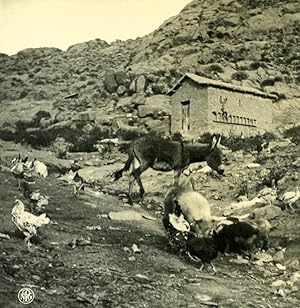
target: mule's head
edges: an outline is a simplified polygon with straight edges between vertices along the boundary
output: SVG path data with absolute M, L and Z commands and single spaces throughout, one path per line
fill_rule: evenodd
M 210 151 L 207 156 L 206 159 L 208 166 L 210 166 L 213 170 L 217 171 L 218 174 L 223 175 L 225 170 L 224 171 L 224 166 L 223 162 L 225 157 L 224 156 L 220 147 L 219 147 L 221 139 L 221 135 L 214 135 L 210 147 Z

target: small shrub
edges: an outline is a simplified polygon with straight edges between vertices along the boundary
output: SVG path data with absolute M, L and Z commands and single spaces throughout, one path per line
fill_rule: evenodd
M 258 183 L 258 188 L 257 188 L 259 191 L 259 187 L 267 186 L 268 187 L 272 187 L 277 186 L 279 180 L 280 180 L 284 177 L 288 170 L 287 166 L 276 164 L 278 165 L 276 165 L 272 167 L 267 175 L 263 177 L 262 181 Z
M 212 64 L 206 68 L 206 72 L 211 73 L 223 73 L 224 71 L 223 67 L 221 65 L 217 64 Z
M 260 63 L 261 62 L 255 62 L 257 61 L 253 62 L 249 65 L 249 69 L 252 70 L 256 70 L 261 66 Z
M 6 141 L 15 141 L 15 133 L 9 130 L 5 129 L 0 129 L 0 139 Z
M 111 134 L 109 130 L 104 130 L 98 127 L 94 127 L 90 132 L 86 134 L 86 133 L 82 132 L 82 130 L 77 128 L 75 129 L 68 129 L 67 133 L 64 131 L 62 136 L 64 137 L 66 141 L 71 143 L 72 145 L 70 147 L 70 152 L 92 152 L 97 151 L 96 145 L 98 141 L 102 139 L 109 138 Z
M 232 135 L 228 137 L 222 135 L 221 144 L 227 147 L 233 151 L 253 151 L 257 150 L 257 145 L 262 143 L 263 142 L 268 142 L 275 139 L 275 135 L 273 133 L 267 132 L 262 135 L 258 135 L 247 137 L 243 137 L 235 135 Z M 201 135 L 199 139 L 200 144 L 201 143 L 210 143 L 212 140 L 213 135 L 210 133 L 206 133 L 202 135 Z
M 238 71 L 234 73 L 233 73 L 231 77 L 232 79 L 240 81 L 244 80 L 248 78 L 248 74 L 246 72 L 242 71 Z
M 248 181 L 246 180 L 240 180 L 242 181 L 238 184 L 237 188 L 236 195 L 241 196 L 247 196 L 248 198 L 249 194 Z
M 86 81 L 87 80 L 87 76 L 82 74 L 81 74 L 79 78 L 80 81 Z
M 205 133 L 201 135 L 199 139 L 199 142 L 202 143 L 210 143 L 212 139 L 212 134 L 208 133 Z
M 33 127 L 38 127 L 41 119 L 44 118 L 51 118 L 51 114 L 50 113 L 46 111 L 41 110 L 37 112 L 34 116 L 33 121 L 32 123 Z
M 275 82 L 274 83 L 274 79 L 265 79 L 261 81 L 260 86 L 263 87 L 269 86 L 273 86 Z
M 36 129 L 32 130 L 35 126 L 38 120 L 33 121 L 20 121 L 16 122 L 16 131 L 14 132 L 4 129 L 0 129 L 0 139 L 7 141 L 13 141 L 18 143 L 27 144 L 34 148 L 38 149 L 42 147 L 48 147 L 52 145 L 55 140 L 59 137 L 64 138 L 70 145 L 70 151 L 77 152 L 92 152 L 97 150 L 95 145 L 99 140 L 110 137 L 110 131 L 95 127 L 88 133 L 83 132 L 81 128 L 75 127 L 77 128 L 62 127 L 64 128 L 40 129 Z M 48 115 L 48 112 L 42 111 L 38 114 L 37 119 L 43 115 Z
M 90 79 L 87 81 L 87 85 L 92 85 L 97 83 L 98 82 L 94 79 Z
M 222 140 L 222 144 L 227 147 L 233 151 L 240 151 L 238 150 L 248 151 L 250 150 L 252 146 L 251 145 L 248 141 L 247 138 L 243 138 L 240 136 L 232 136 L 228 137 L 223 137 Z
M 57 131 L 53 129 L 49 130 L 43 130 L 37 129 L 36 131 L 32 132 L 25 132 L 22 142 L 23 143 L 31 145 L 33 148 L 38 149 L 43 147 L 47 147 L 55 140 L 57 135 Z
M 274 82 L 283 82 L 283 77 L 279 76 L 277 76 L 274 78 Z
M 300 126 L 295 126 L 290 128 L 286 130 L 285 130 L 283 134 L 285 138 L 289 138 L 292 142 L 298 145 L 300 144 Z
M 252 62 L 249 66 L 249 70 L 256 70 L 261 67 L 261 68 L 265 68 L 268 66 L 263 62 L 256 61 Z
M 29 93 L 29 90 L 25 89 L 24 89 L 20 92 L 19 99 L 25 98 Z

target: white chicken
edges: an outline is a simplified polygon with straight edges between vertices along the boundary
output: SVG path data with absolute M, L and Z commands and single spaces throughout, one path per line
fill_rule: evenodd
M 30 240 L 30 239 L 37 234 L 37 229 L 43 225 L 47 224 L 51 221 L 50 220 L 46 215 L 45 213 L 42 214 L 38 216 L 36 216 L 30 213 L 25 211 L 25 207 L 23 202 L 18 199 L 16 199 L 11 213 L 12 215 L 12 221 L 15 225 L 25 236 L 25 243 L 26 243 L 29 250 L 31 250 L 32 243 L 31 245 Z
M 36 173 L 44 178 L 46 178 L 48 175 L 48 170 L 46 165 L 42 162 L 34 158 L 31 162 L 28 163 L 30 169 L 31 167 Z
M 267 187 L 266 187 L 260 191 L 257 196 L 257 198 L 259 198 L 263 204 L 268 204 L 270 205 L 274 203 L 277 197 L 277 191 L 275 189 Z
M 281 201 L 293 210 L 294 210 L 293 206 L 292 205 L 297 201 L 300 199 L 300 192 L 298 188 L 299 187 L 297 187 L 295 192 L 291 191 L 286 192 L 278 199 Z

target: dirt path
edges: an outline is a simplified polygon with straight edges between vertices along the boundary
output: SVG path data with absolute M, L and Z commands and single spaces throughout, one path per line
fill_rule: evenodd
M 170 251 L 161 221 L 160 207 L 171 178 L 170 174 L 164 174 L 148 171 L 144 174 L 147 202 L 143 205 L 130 206 L 125 204 L 116 196 L 117 192 L 124 191 L 127 186 L 126 178 L 104 187 L 108 194 L 90 188 L 78 198 L 73 198 L 71 187 L 62 185 L 57 179 L 55 169 L 45 181 L 38 179 L 35 187 L 51 197 L 47 211 L 52 223 L 39 230 L 39 236 L 34 243 L 35 251 L 29 252 L 24 244 L 24 237 L 11 222 L 11 211 L 14 199 L 19 198 L 25 202 L 23 195 L 17 188 L 17 181 L 5 167 L 0 172 L 0 233 L 8 234 L 11 239 L 0 239 L 0 308 L 25 307 L 17 300 L 17 294 L 21 287 L 31 287 L 35 293 L 35 301 L 29 307 L 148 307 L 272 307 L 300 307 L 300 298 L 297 291 L 288 285 L 283 287 L 286 296 L 275 295 L 271 283 L 278 280 L 287 281 L 299 268 L 300 246 L 299 230 L 300 220 L 299 209 L 293 214 L 283 211 L 281 216 L 271 223 L 277 227 L 271 233 L 271 253 L 275 252 L 275 247 L 281 246 L 286 248 L 285 262 L 288 270 L 282 271 L 277 269 L 274 263 L 269 263 L 261 267 L 251 264 L 235 264 L 235 255 L 219 257 L 214 263 L 218 271 L 216 275 L 212 275 L 212 269 L 208 266 L 200 273 L 198 264 Z M 224 205 L 231 201 L 234 187 L 233 176 L 241 171 L 235 168 L 242 168 L 235 162 L 231 170 L 232 175 L 220 180 L 208 177 L 196 188 L 205 195 L 213 206 L 213 214 L 220 214 Z M 115 221 L 101 215 L 114 211 L 132 210 L 156 218 L 156 220 Z M 21 146 L 10 143 L 1 143 L 1 157 L 7 159 L 22 150 Z M 31 151 L 29 156 L 47 157 L 54 166 L 57 162 L 48 152 Z M 80 238 L 90 241 L 90 245 L 72 245 L 71 242 Z M 134 253 L 131 248 L 134 243 L 141 249 L 141 253 Z M 94 231 L 87 227 L 101 227 Z M 68 162 L 58 162 L 66 167 Z
M 81 307 L 85 306 L 108 307 L 277 307 L 299 307 L 299 300 L 295 293 L 285 298 L 275 296 L 270 286 L 273 281 L 279 278 L 281 274 L 266 266 L 262 268 L 249 264 L 241 265 L 230 262 L 233 256 L 218 258 L 215 263 L 219 273 L 213 276 L 210 268 L 206 267 L 203 272 L 198 271 L 199 265 L 191 262 L 169 251 L 160 218 L 156 213 L 147 213 L 157 217 L 156 221 L 149 220 L 125 222 L 111 220 L 107 218 L 99 218 L 98 214 L 105 214 L 112 210 L 116 211 L 123 210 L 122 202 L 112 196 L 96 198 L 89 195 L 84 195 L 77 199 L 72 197 L 70 187 L 61 186 L 56 179 L 52 178 L 37 183 L 42 191 L 52 197 L 47 212 L 53 223 L 43 228 L 40 232 L 41 236 L 35 244 L 35 251 L 28 252 L 23 241 L 23 237 L 12 224 L 10 213 L 13 201 L 16 197 L 23 198 L 16 187 L 16 180 L 8 173 L 0 171 L 0 196 L 1 200 L 0 219 L 1 233 L 9 234 L 12 239 L 0 241 L 1 252 L 0 283 L 0 307 L 22 307 L 17 298 L 17 292 L 23 286 L 29 286 L 34 290 L 36 298 L 30 307 Z M 68 245 L 72 240 L 81 237 L 91 239 L 91 245 L 72 248 Z M 143 251 L 135 255 L 131 249 L 134 243 Z M 100 226 L 102 230 L 88 231 L 85 226 Z

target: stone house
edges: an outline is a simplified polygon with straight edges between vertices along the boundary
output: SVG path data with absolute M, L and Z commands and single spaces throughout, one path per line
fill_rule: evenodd
M 194 74 L 186 73 L 175 85 L 168 93 L 171 97 L 171 133 L 179 132 L 185 135 L 195 137 L 201 135 L 206 132 L 218 132 L 227 135 L 231 134 L 248 136 L 269 131 L 272 127 L 272 118 L 273 102 L 278 96 L 268 94 L 255 89 L 243 87 L 231 84 L 209 79 Z

